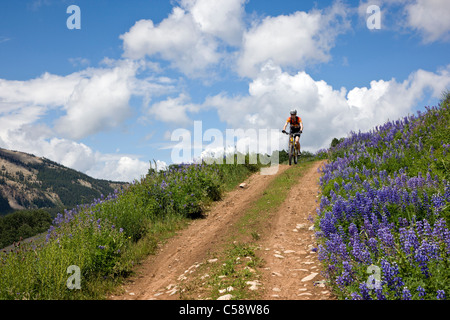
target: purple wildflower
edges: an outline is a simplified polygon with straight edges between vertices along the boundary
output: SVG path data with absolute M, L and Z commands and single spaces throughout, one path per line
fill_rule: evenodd
M 445 300 L 446 298 L 445 291 L 443 290 L 437 290 L 437 297 L 435 297 L 439 300 Z
M 410 290 L 406 287 L 404 287 L 402 291 L 402 300 L 411 300 L 412 294 L 411 296 Z

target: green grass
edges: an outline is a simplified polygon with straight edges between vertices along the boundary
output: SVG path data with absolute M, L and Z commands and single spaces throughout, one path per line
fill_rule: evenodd
M 222 295 L 229 293 L 233 295 L 233 300 L 241 300 L 254 298 L 258 295 L 256 291 L 250 291 L 247 282 L 252 281 L 258 278 L 257 268 L 261 266 L 262 261 L 256 254 L 257 247 L 248 243 L 231 243 L 223 254 L 222 263 L 215 265 L 215 269 L 211 273 L 212 275 L 207 284 L 210 286 L 210 298 L 215 300 Z M 233 286 L 234 291 L 222 293 L 218 291 L 226 289 Z
M 300 163 L 286 170 L 271 182 L 262 195 L 246 213 L 237 224 L 238 237 L 240 235 L 250 236 L 256 240 L 259 238 L 259 233 L 264 224 L 266 223 L 270 217 L 286 199 L 290 189 L 293 187 L 304 174 L 315 162 L 311 161 Z

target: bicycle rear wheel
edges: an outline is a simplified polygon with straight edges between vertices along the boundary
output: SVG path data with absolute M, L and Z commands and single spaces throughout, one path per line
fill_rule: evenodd
M 294 147 L 292 144 L 289 149 L 289 165 L 291 165 L 292 164 L 292 160 L 294 151 Z

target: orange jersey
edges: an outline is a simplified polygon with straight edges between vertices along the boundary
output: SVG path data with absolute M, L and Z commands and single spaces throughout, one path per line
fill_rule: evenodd
M 300 126 L 300 122 L 302 121 L 300 117 L 296 116 L 294 119 L 294 121 L 292 121 L 291 117 L 288 118 L 286 122 L 290 123 L 290 126 L 294 127 L 298 127 Z

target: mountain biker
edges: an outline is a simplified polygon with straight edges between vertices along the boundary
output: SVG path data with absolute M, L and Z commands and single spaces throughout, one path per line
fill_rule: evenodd
M 303 130 L 303 125 L 302 120 L 301 118 L 297 116 L 297 110 L 291 110 L 290 112 L 290 116 L 287 120 L 282 131 L 284 133 L 286 133 L 286 128 L 289 123 L 290 125 L 290 134 L 294 135 L 295 142 L 300 154 L 300 141 L 299 143 L 300 135 Z

